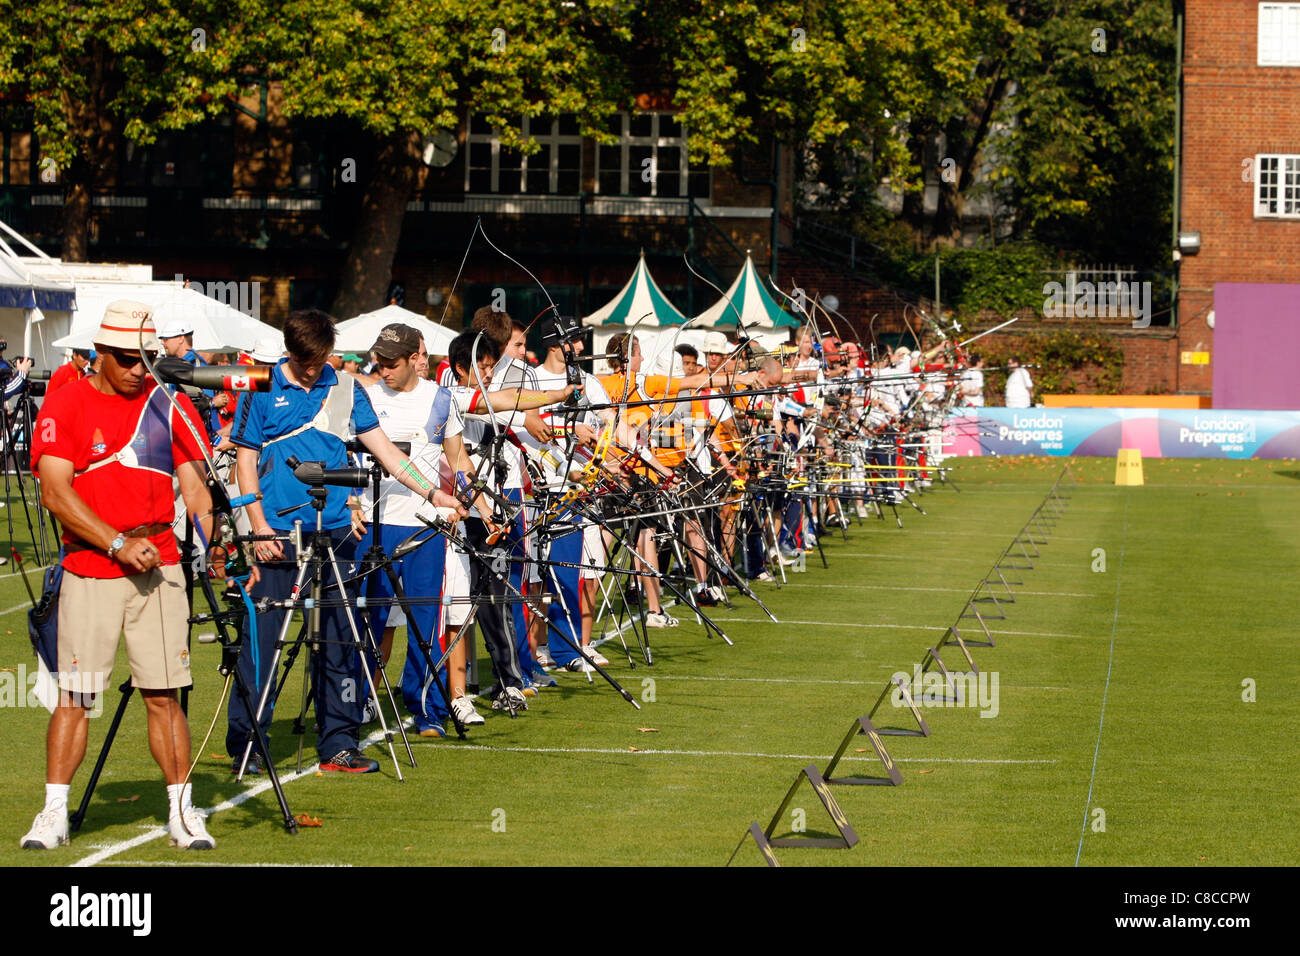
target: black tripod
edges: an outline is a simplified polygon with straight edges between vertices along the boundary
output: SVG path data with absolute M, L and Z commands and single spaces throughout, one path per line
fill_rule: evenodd
M 27 478 L 35 479 L 24 461 L 29 455 L 36 408 L 32 395 L 43 393 L 44 383 L 35 383 L 26 378 L 18 394 L 18 400 L 14 409 L 10 411 L 8 401 L 0 399 L 0 464 L 5 474 L 5 501 L 11 554 L 14 550 L 11 477 L 16 480 L 25 518 L 32 536 L 32 543 L 39 565 L 48 565 L 57 553 L 58 534 L 51 515 L 47 526 L 47 511 L 41 502 L 39 493 L 33 494 L 32 501 L 27 500 Z M 10 381 L 12 369 L 0 370 L 0 393 Z
M 218 628 L 216 639 L 222 646 L 222 659 L 218 670 L 228 681 L 233 675 L 235 690 L 248 712 L 252 713 L 252 695 L 237 667 L 237 662 L 241 647 L 237 628 L 232 636 L 229 630 L 247 613 L 254 613 L 242 582 L 247 578 L 247 570 L 228 578 L 227 598 L 242 599 L 243 606 L 222 611 L 204 567 L 192 575 L 201 585 L 210 608 L 210 613 L 189 616 L 190 625 L 213 622 Z M 119 688 L 121 696 L 112 721 L 77 810 L 68 818 L 71 832 L 79 831 L 134 689 L 129 677 Z M 290 810 L 280 781 L 274 769 L 266 738 L 259 725 L 254 723 L 251 744 L 256 746 L 266 768 L 282 813 L 286 832 L 297 834 L 298 825 Z M 230 505 L 223 486 L 209 475 L 208 482 L 214 504 L 214 528 L 219 523 L 223 514 L 230 514 Z M 182 709 L 188 713 L 188 687 L 182 691 Z M 191 583 L 188 599 L 193 613 L 193 591 Z
M 285 461 L 299 480 L 308 485 L 310 503 L 316 515 L 314 531 L 304 537 L 301 521 L 296 522 L 292 540 L 299 569 L 289 596 L 281 601 L 264 600 L 257 602 L 260 609 L 280 607 L 290 612 L 297 609 L 306 610 L 306 624 L 292 642 L 286 640 L 293 614 L 285 613 L 256 711 L 251 716 L 251 724 L 258 727 L 268 703 L 277 699 L 300 649 L 306 645 L 310 662 L 324 644 L 354 645 L 365 659 L 364 646 L 346 596 L 345 579 L 339 567 L 329 532 L 323 528 L 323 514 L 328 494 L 326 486 L 364 487 L 369 477 L 367 470 L 358 468 L 325 469 L 322 462 L 302 462 L 294 456 Z M 351 640 L 326 640 L 321 637 L 321 613 L 327 565 L 331 572 L 351 634 Z M 379 718 L 398 780 L 404 781 L 393 744 L 393 736 L 380 708 Z M 299 733 L 298 764 L 301 770 L 303 723 L 308 701 L 307 681 L 304 680 L 301 707 L 295 730 Z M 370 667 L 361 667 L 369 695 L 378 698 Z M 320 687 L 318 680 L 316 690 L 318 720 L 323 720 L 320 703 L 329 689 Z M 251 738 L 245 747 L 238 771 L 242 775 L 251 752 Z M 275 676 L 286 647 L 290 649 L 283 673 L 277 683 Z M 408 757 L 414 767 L 414 755 L 403 731 Z M 299 504 L 280 510 L 280 517 L 303 506 Z M 371 652 L 378 658 L 378 650 L 371 635 Z M 311 596 L 305 601 L 300 597 L 305 591 Z M 386 674 L 381 671 L 390 698 Z
M 466 739 L 465 726 L 452 708 L 449 690 L 441 675 L 441 661 L 435 662 L 432 656 L 431 636 L 425 637 L 413 612 L 399 574 L 394 566 L 396 561 L 415 551 L 430 539 L 417 540 L 418 535 L 414 534 L 396 548 L 391 556 L 385 554 L 382 543 L 382 501 L 380 487 L 385 471 L 377 460 L 372 460 L 368 471 L 373 503 L 371 532 L 373 541 L 360 560 L 358 571 L 359 579 L 365 582 L 368 606 L 378 605 L 381 599 L 375 594 L 376 576 L 381 570 L 386 574 L 396 602 L 405 615 L 409 641 L 414 640 L 448 709 L 459 739 Z M 386 687 L 388 682 L 383 663 L 376 650 L 376 659 Z M 458 641 L 473 620 L 473 611 L 454 640 Z M 394 717 L 398 727 L 402 726 L 394 704 Z M 410 445 L 402 442 L 404 453 L 409 453 Z M 452 644 L 443 655 L 444 660 L 451 653 Z M 370 627 L 368 618 L 364 623 L 368 633 Z M 371 644 L 375 644 L 375 635 L 370 633 Z

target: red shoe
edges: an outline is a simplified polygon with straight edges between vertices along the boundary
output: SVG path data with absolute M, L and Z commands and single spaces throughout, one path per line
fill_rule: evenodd
M 371 773 L 379 771 L 379 763 L 375 760 L 364 757 L 355 747 L 340 752 L 329 760 L 320 762 L 320 771 L 332 771 L 352 773 Z

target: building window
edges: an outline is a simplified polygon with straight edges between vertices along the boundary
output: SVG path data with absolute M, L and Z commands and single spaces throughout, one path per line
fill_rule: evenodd
M 0 107 L 0 185 L 26 185 L 39 184 L 36 137 L 33 131 L 33 116 L 30 108 L 14 106 Z
M 1300 66 L 1300 2 L 1265 2 L 1258 5 L 1258 51 L 1257 66 Z
M 602 195 L 614 195 L 671 198 L 685 197 L 708 198 L 710 189 L 708 164 L 689 164 L 686 135 L 675 115 L 666 113 L 624 113 L 610 118 L 609 131 L 620 139 L 616 145 L 600 145 L 597 151 L 597 192 Z
M 581 190 L 581 168 L 582 140 L 576 119 L 571 115 L 541 118 L 524 117 L 518 123 L 524 136 L 536 141 L 541 149 L 533 155 L 526 155 L 502 145 L 496 133 L 483 116 L 471 115 L 467 136 L 468 158 L 466 165 L 465 188 L 468 193 L 518 195 L 577 195 Z
M 1255 169 L 1255 218 L 1300 218 L 1300 154 L 1262 154 L 1256 156 Z

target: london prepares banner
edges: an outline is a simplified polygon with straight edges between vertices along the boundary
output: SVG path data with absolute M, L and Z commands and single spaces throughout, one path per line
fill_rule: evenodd
M 1300 411 L 1192 410 L 1125 408 L 1042 408 L 1016 409 L 994 407 L 954 411 L 945 425 L 945 444 L 949 455 L 1049 455 L 1114 456 L 1120 448 L 1138 448 L 1144 457 L 1253 458 L 1283 459 L 1300 457 Z

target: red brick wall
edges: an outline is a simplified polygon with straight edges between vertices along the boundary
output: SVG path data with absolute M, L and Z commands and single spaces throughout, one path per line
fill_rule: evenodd
M 1243 159 L 1253 162 L 1256 153 L 1300 153 L 1300 110 L 1296 110 L 1300 68 L 1257 67 L 1258 0 L 1187 0 L 1184 48 L 1183 145 L 1181 180 L 1181 229 L 1201 232 L 1201 252 L 1182 259 L 1178 347 L 1180 351 L 1213 350 L 1214 333 L 1204 321 L 1212 305 L 1215 282 L 1300 282 L 1300 220 L 1254 219 L 1253 182 L 1243 180 Z M 1177 391 L 1210 393 L 1212 365 L 1177 365 Z
M 1009 330 L 986 336 L 971 348 L 977 349 L 982 345 L 1015 351 L 1015 343 L 1035 334 L 1046 334 L 1063 328 L 1082 333 L 1100 333 L 1112 336 L 1124 355 L 1123 379 L 1120 393 L 1129 395 L 1168 394 L 1174 392 L 1177 356 L 1177 338 L 1170 328 L 1145 331 L 1118 328 L 1114 325 L 1075 320 L 1064 322 L 1045 322 L 1035 316 L 1022 316 L 1023 329 L 1016 331 Z M 1085 369 L 1075 379 L 1079 394 L 1090 394 L 1095 391 L 1086 383 L 1089 370 Z

